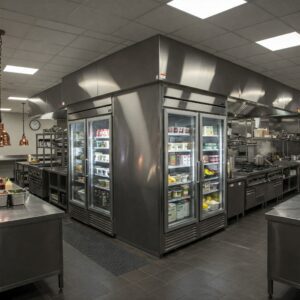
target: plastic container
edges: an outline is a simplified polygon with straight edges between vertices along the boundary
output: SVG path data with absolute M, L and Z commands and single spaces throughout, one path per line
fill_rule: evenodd
M 7 193 L 2 191 L 0 191 L 0 207 L 6 207 L 7 205 Z

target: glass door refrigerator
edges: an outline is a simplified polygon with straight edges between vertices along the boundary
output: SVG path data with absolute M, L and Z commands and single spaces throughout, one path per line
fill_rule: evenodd
M 112 155 L 111 144 L 112 139 L 111 120 L 111 115 L 102 115 L 97 117 L 83 119 L 69 122 L 69 132 L 70 136 L 69 141 L 70 149 L 69 184 L 70 188 L 69 207 L 71 217 L 96 228 L 113 236 L 112 211 L 112 163 L 111 159 Z
M 165 187 L 165 210 L 167 213 L 165 217 L 165 230 L 168 232 L 197 222 L 198 216 L 197 189 L 196 166 L 197 168 L 198 128 L 198 114 L 193 112 L 165 109 L 165 169 L 166 178 Z
M 225 120 L 227 119 L 223 116 L 204 114 L 200 114 L 200 157 L 201 165 L 200 176 L 200 221 L 201 221 L 220 214 L 224 214 L 225 208 L 225 181 L 226 177 L 225 170 L 225 147 L 226 143 Z
M 86 208 L 87 195 L 86 190 L 87 177 L 86 168 L 86 125 L 85 120 L 78 120 L 69 122 L 69 135 L 70 133 L 69 143 L 70 155 L 69 160 L 70 164 L 69 169 L 70 179 L 70 183 L 69 194 L 70 192 L 69 202 L 84 209 Z
M 88 119 L 88 151 L 89 173 L 89 179 L 88 183 L 89 189 L 89 196 L 88 207 L 90 211 L 111 217 L 111 177 L 112 173 L 111 162 L 111 116 L 105 116 Z

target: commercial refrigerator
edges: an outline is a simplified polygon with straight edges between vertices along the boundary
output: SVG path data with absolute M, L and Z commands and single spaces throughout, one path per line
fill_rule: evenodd
M 202 222 L 212 217 L 224 214 L 225 206 L 225 116 L 198 113 L 189 111 L 169 109 L 165 109 L 165 187 L 165 230 L 168 232 L 191 224 L 200 222 L 199 229 L 200 234 L 206 235 L 201 226 Z
M 112 211 L 112 193 L 111 189 L 112 183 L 112 163 L 111 158 L 112 152 L 111 148 L 112 142 L 112 119 L 111 114 L 105 114 L 94 117 L 77 119 L 69 122 L 69 196 L 70 216 L 82 222 L 97 228 L 113 236 Z M 85 115 L 83 111 L 81 114 L 77 114 L 72 118 L 79 118 Z M 97 114 L 96 110 L 93 114 Z
M 114 133 L 114 200 L 116 231 L 116 236 L 120 239 L 158 256 L 220 230 L 226 226 L 226 209 L 225 191 L 226 124 L 225 97 L 204 94 L 199 91 L 178 86 L 154 84 L 124 92 L 113 97 Z

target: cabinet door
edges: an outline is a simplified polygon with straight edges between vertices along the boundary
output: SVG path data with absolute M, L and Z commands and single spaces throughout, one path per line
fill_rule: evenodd
M 165 117 L 165 190 L 165 216 L 166 232 L 185 225 L 197 222 L 197 180 L 196 176 L 197 154 L 197 149 L 198 145 L 197 138 L 198 119 L 196 113 L 174 110 L 166 110 Z
M 201 210 L 200 218 L 205 219 L 220 213 L 224 212 L 225 204 L 225 156 L 226 152 L 225 150 L 226 140 L 225 124 L 226 118 L 222 116 L 218 116 L 205 114 L 201 114 L 200 123 L 200 157 L 202 165 L 201 171 L 200 198 L 200 212 Z
M 111 171 L 112 171 L 111 164 L 111 143 L 112 139 L 111 124 L 111 116 L 104 116 L 88 119 L 88 150 L 89 178 L 89 209 L 93 210 L 102 214 L 110 216 L 112 209 L 111 180 L 112 176 Z
M 245 192 L 245 183 L 242 181 L 238 182 L 230 183 L 228 184 L 227 193 L 227 217 L 230 218 L 238 215 L 244 213 Z
M 87 177 L 86 168 L 86 125 L 85 120 L 75 121 L 69 122 L 69 159 L 70 189 L 70 202 L 80 206 L 85 207 L 86 205 L 86 175 Z

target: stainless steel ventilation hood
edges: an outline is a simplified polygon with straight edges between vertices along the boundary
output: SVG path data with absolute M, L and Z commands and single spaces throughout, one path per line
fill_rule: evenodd
M 220 58 L 164 36 L 158 35 L 121 50 L 66 76 L 62 79 L 62 83 L 34 96 L 35 103 L 29 101 L 30 115 L 34 115 L 56 111 L 63 106 L 101 97 L 158 81 L 192 88 L 228 98 L 241 99 L 249 102 L 241 107 L 229 104 L 230 112 L 234 114 L 237 108 L 239 114 L 247 114 L 251 113 L 269 115 L 269 110 L 264 106 L 279 108 L 270 111 L 276 112 L 287 111 L 296 112 L 300 105 L 300 92 L 279 82 Z M 250 103 L 261 105 L 259 108 Z

